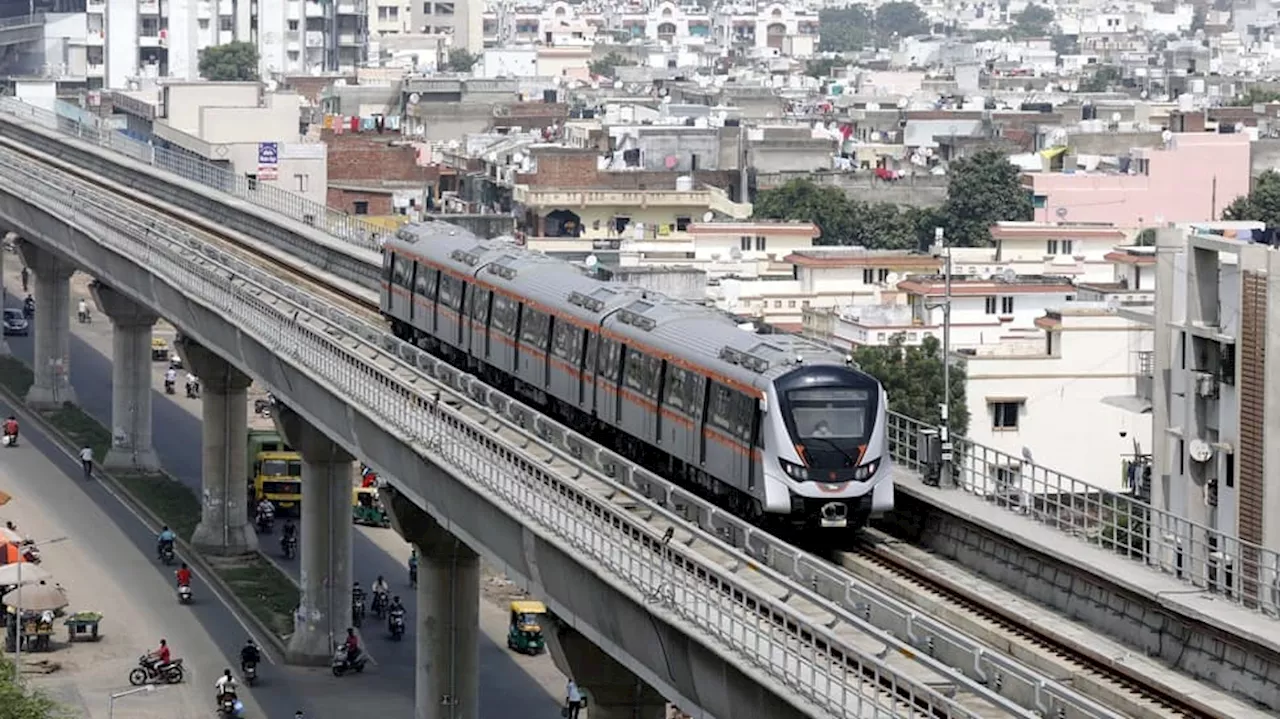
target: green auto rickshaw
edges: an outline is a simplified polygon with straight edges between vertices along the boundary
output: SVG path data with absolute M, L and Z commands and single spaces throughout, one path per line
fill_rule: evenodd
M 508 647 L 514 651 L 535 656 L 541 653 L 545 647 L 542 624 L 548 610 L 541 601 L 511 601 L 510 608 L 510 624 L 508 638 Z
M 383 528 L 390 527 L 390 519 L 375 489 L 362 487 L 355 487 L 352 492 L 353 518 L 354 523 L 360 525 Z

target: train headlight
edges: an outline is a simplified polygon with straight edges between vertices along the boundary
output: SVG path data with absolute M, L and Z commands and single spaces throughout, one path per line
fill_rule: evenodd
M 809 473 L 807 468 L 790 462 L 784 459 L 779 459 L 781 465 L 785 472 L 793 479 L 799 481 L 807 481 L 809 478 Z
M 864 481 L 869 479 L 875 474 L 879 467 L 880 460 L 878 459 L 859 466 L 855 471 L 854 476 L 855 481 Z

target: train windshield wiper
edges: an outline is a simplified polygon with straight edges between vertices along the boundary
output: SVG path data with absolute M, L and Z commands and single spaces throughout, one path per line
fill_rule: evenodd
M 841 447 L 830 438 L 817 436 L 805 437 L 805 441 L 810 439 L 823 442 L 841 454 L 848 462 L 850 467 L 856 468 L 857 464 L 857 459 L 846 450 Z

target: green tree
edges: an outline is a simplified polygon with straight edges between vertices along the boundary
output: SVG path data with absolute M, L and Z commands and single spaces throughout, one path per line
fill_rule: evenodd
M 932 336 L 925 338 L 919 346 L 906 346 L 904 334 L 899 333 L 892 337 L 887 346 L 860 346 L 852 352 L 855 361 L 862 370 L 875 377 L 883 384 L 888 395 L 890 410 L 936 426 L 941 420 L 941 405 L 944 394 L 944 368 L 940 341 Z M 953 363 L 951 369 L 951 389 L 948 403 L 953 434 L 965 435 L 970 419 L 966 401 L 966 376 L 963 364 Z
M 821 233 L 815 244 L 830 246 L 862 246 L 872 249 L 914 249 L 918 247 L 916 210 L 909 208 L 904 210 L 891 203 L 866 203 L 851 199 L 845 192 L 836 187 L 817 184 L 806 178 L 792 180 L 779 187 L 758 192 L 754 204 L 755 218 L 814 222 Z
M 883 4 L 876 9 L 874 17 L 874 25 L 878 38 L 882 45 L 890 44 L 893 37 L 907 37 L 929 33 L 929 23 L 923 11 L 914 2 L 897 1 Z
M 199 73 L 205 79 L 211 81 L 255 81 L 260 79 L 259 68 L 259 56 L 256 46 L 252 43 L 238 41 L 220 45 L 211 46 L 201 51 L 198 66 Z
M 616 77 L 616 67 L 629 64 L 626 58 L 616 52 L 611 51 L 603 57 L 589 62 L 589 71 L 594 75 L 612 78 Z
M 1055 15 L 1053 11 L 1043 6 L 1036 4 L 1028 4 L 1022 12 L 1017 15 L 1012 29 L 1015 37 L 1026 38 L 1047 36 L 1055 21 Z
M 819 50 L 826 52 L 855 52 L 873 44 L 875 25 L 874 18 L 864 5 L 853 5 L 845 8 L 821 10 L 819 14 Z
M 446 64 L 446 69 L 452 72 L 469 72 L 480 59 L 480 54 L 473 54 L 462 48 L 454 48 L 449 52 Z
M 1010 163 L 1005 155 L 995 150 L 984 150 L 970 157 L 953 162 L 950 166 L 947 199 L 938 212 L 938 225 L 945 228 L 948 241 L 954 246 L 981 247 L 991 245 L 990 227 L 998 221 L 1027 221 L 1033 219 L 1034 210 L 1030 194 L 1021 184 L 1019 169 Z
M 1057 53 L 1061 55 L 1070 55 L 1079 53 L 1078 36 L 1058 33 L 1052 36 L 1051 41 L 1051 48 Z
M 807 61 L 805 67 L 805 75 L 819 79 L 830 77 L 835 68 L 843 66 L 844 62 L 837 58 L 815 58 Z
M 1120 68 L 1110 65 L 1098 65 L 1092 73 L 1081 79 L 1078 88 L 1080 92 L 1107 92 L 1114 86 L 1119 85 L 1124 77 Z
M 1229 104 L 1233 106 L 1249 107 L 1259 104 L 1268 104 L 1280 101 L 1280 92 L 1254 86 L 1249 88 L 1243 93 L 1232 100 Z
M 1236 198 L 1222 213 L 1222 219 L 1230 221 L 1256 221 L 1263 222 L 1269 227 L 1280 227 L 1280 173 L 1273 171 L 1266 171 L 1255 179 L 1251 190 L 1247 195 Z
M 0 719 L 69 719 L 72 715 L 56 703 L 40 692 L 25 689 L 16 684 L 16 673 L 12 663 L 0 658 Z

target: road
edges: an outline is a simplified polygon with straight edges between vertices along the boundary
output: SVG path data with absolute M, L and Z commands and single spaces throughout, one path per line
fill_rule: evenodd
M 409 609 L 409 634 L 403 642 L 390 642 L 379 632 L 367 630 L 366 643 L 378 666 L 359 677 L 343 678 L 340 692 L 333 686 L 340 681 L 319 670 L 284 667 L 271 670 L 282 672 L 303 692 L 294 696 L 324 695 L 324 702 L 312 702 L 324 710 L 307 716 L 339 716 L 376 706 L 398 716 L 411 715 L 414 689 L 414 605 L 407 582 L 408 545 L 389 529 L 357 528 L 353 540 L 353 562 L 357 580 L 367 587 L 379 575 L 386 577 Z M 505 648 L 507 613 L 498 603 L 506 590 L 501 580 L 485 577 L 481 602 L 481 643 L 479 649 L 481 692 L 480 719 L 537 719 L 558 717 L 564 678 L 546 655 L 534 658 L 514 655 Z M 166 470 L 185 484 L 199 491 L 201 455 L 200 401 L 163 394 L 163 365 L 156 362 L 153 375 L 153 430 L 155 447 Z M 72 320 L 70 375 L 81 408 L 109 426 L 111 399 L 111 323 L 94 308 L 94 322 L 84 326 Z M 20 305 L 20 263 L 10 254 L 5 265 L 5 281 L 10 297 L 5 306 Z M 263 536 L 264 550 L 295 578 L 299 575 L 297 561 L 284 561 L 274 540 Z M 8 337 L 12 354 L 30 363 L 32 355 L 32 338 Z M 90 301 L 86 276 L 78 274 L 73 278 L 71 312 L 82 296 Z M 166 335 L 166 326 L 157 325 L 157 336 Z M 502 687 L 502 691 L 483 691 L 488 687 Z M 243 640 L 238 631 L 235 642 Z
M 127 676 L 139 657 L 164 638 L 190 671 L 185 682 L 150 694 L 119 699 L 118 714 L 131 717 L 209 717 L 212 713 L 213 683 L 237 653 L 246 631 L 225 606 L 203 591 L 190 608 L 178 605 L 174 595 L 171 570 L 150 559 L 155 537 L 99 484 L 80 481 L 78 463 L 47 438 L 27 426 L 19 448 L 0 448 L 0 489 L 15 498 L 0 509 L 0 519 L 16 522 L 20 531 L 37 542 L 66 537 L 41 549 L 43 567 L 67 590 L 71 611 L 97 611 L 104 615 L 100 642 L 65 645 L 62 629 L 54 652 L 24 655 L 24 664 L 44 659 L 61 664 L 61 670 L 29 680 L 75 711 L 75 716 L 107 717 L 110 694 L 129 688 Z M 265 716 L 249 690 L 244 697 L 250 716 Z M 9 408 L 0 404 L 0 410 L 8 417 Z

